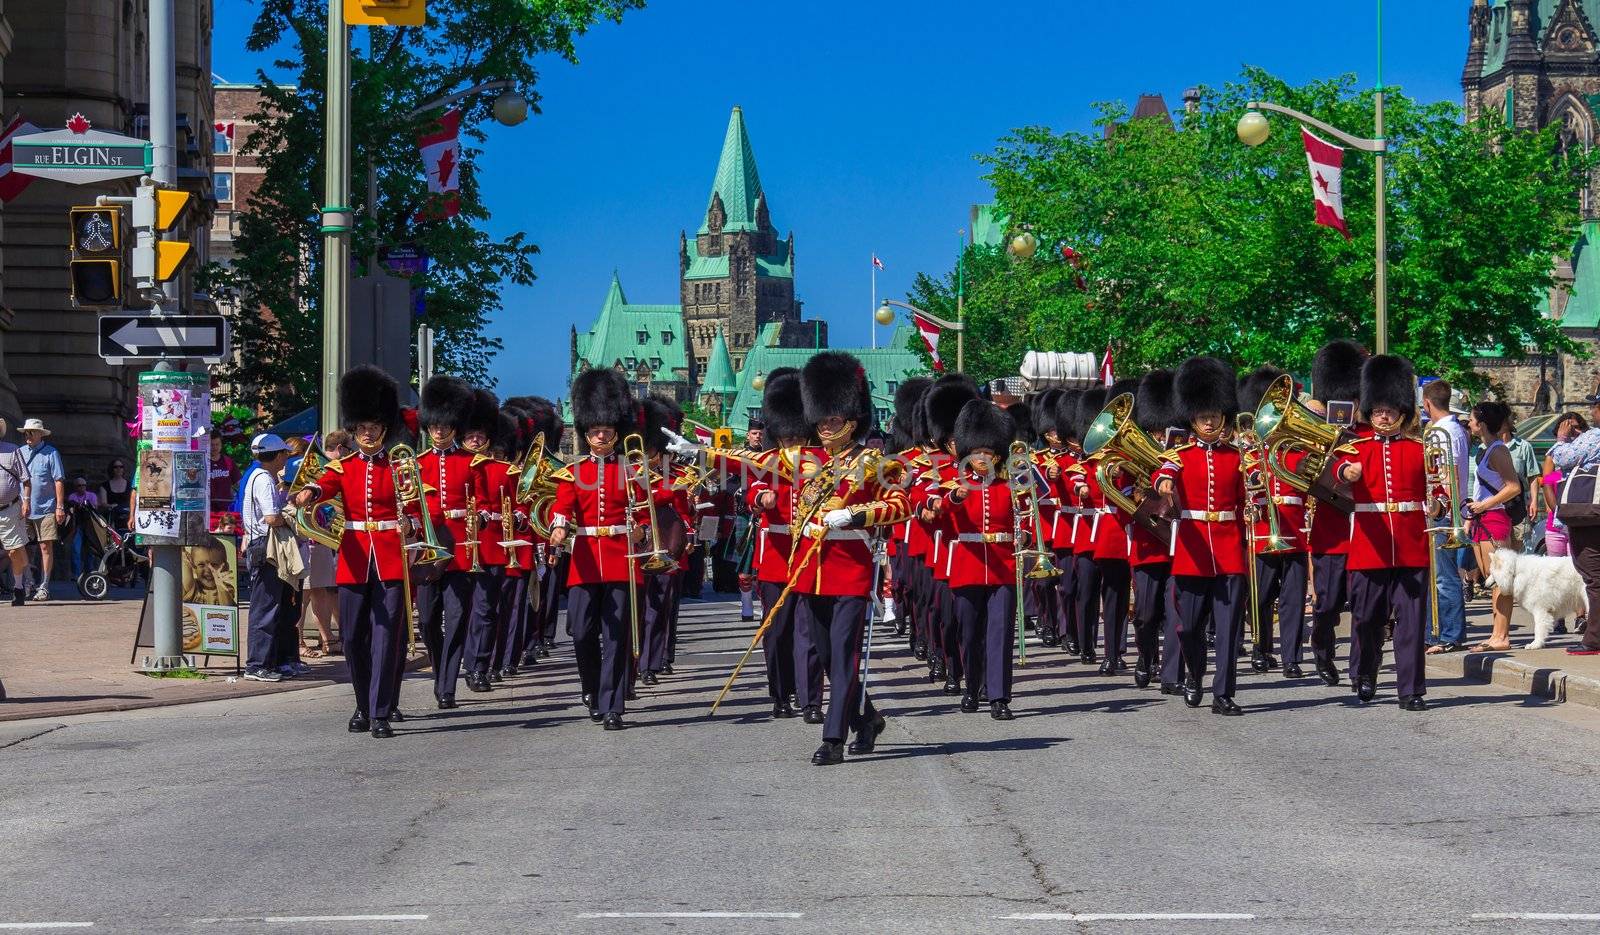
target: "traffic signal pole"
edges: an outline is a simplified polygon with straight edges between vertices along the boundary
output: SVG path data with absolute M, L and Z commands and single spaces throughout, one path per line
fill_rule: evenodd
M 349 27 L 344 20 L 342 0 L 329 0 L 325 152 L 325 202 L 322 208 L 323 344 L 320 407 L 320 425 L 324 438 L 339 427 L 337 398 L 339 378 L 346 368 L 352 213 L 350 205 L 349 100 Z

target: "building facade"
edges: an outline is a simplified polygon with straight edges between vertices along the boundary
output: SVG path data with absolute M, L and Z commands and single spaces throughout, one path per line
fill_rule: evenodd
M 137 180 L 81 185 L 34 179 L 0 207 L 0 411 L 15 427 L 17 418 L 42 418 L 72 469 L 98 472 L 107 459 L 128 454 L 127 420 L 132 419 L 136 367 L 109 367 L 98 355 L 97 311 L 74 308 L 69 297 L 68 207 L 92 203 L 99 194 L 129 194 Z M 148 0 L 8 0 L 0 4 L 0 107 L 7 124 L 19 116 L 40 129 L 60 129 L 74 113 L 82 113 L 96 129 L 148 138 Z M 193 269 L 207 261 L 211 209 L 212 92 L 211 63 L 212 7 L 210 0 L 176 0 L 177 159 L 180 185 L 195 195 L 196 211 L 188 225 L 197 259 L 179 284 L 185 307 L 204 310 L 208 303 L 193 297 Z

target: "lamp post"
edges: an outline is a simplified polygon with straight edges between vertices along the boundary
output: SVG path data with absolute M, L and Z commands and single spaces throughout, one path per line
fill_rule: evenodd
M 926 319 L 945 330 L 953 331 L 957 336 L 957 353 L 956 368 L 958 372 L 964 371 L 964 322 L 950 322 L 911 304 L 886 298 L 879 307 L 876 317 L 881 321 L 886 314 L 892 319 L 893 313 L 891 307 L 902 308 Z

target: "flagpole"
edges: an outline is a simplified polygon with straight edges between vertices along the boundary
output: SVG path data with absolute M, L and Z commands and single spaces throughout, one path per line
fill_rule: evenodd
M 876 281 L 877 259 L 874 253 L 871 258 L 870 268 L 871 272 L 871 303 L 869 307 L 870 326 L 872 338 L 872 348 L 876 350 L 876 312 L 878 305 L 876 293 Z
M 962 326 L 957 332 L 957 356 L 956 369 L 958 373 L 964 373 L 964 255 L 966 243 L 966 237 L 964 232 L 959 232 L 958 237 L 958 246 L 957 323 Z
M 1375 351 L 1379 354 L 1387 353 L 1388 339 L 1387 308 L 1386 194 L 1386 147 L 1376 152 L 1375 223 L 1376 256 L 1375 275 Z M 1375 105 L 1375 138 L 1384 142 L 1384 88 L 1382 74 L 1382 0 L 1377 0 L 1377 59 Z

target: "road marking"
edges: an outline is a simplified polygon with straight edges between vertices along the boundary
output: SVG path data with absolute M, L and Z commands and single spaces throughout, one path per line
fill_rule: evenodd
M 1106 921 L 1252 921 L 1257 917 L 1253 914 L 1235 913 L 1078 913 L 1040 912 L 1036 913 L 1018 913 L 997 917 L 1001 920 L 1014 921 L 1072 921 L 1083 922 Z
M 45 922 L 0 922 L 0 930 L 39 930 L 73 928 L 86 928 L 93 927 L 95 923 L 90 922 L 47 921 Z
M 375 922 L 390 921 L 395 922 L 428 920 L 429 916 L 425 914 L 359 914 L 351 915 L 298 916 L 215 918 L 205 918 L 194 920 L 199 923 L 276 923 L 283 924 L 333 922 Z
M 1600 913 L 1565 913 L 1522 912 L 1518 913 L 1475 913 L 1470 916 L 1471 921 L 1569 921 L 1600 922 Z
M 607 919 L 800 919 L 804 917 L 804 913 L 794 912 L 769 912 L 757 911 L 749 912 L 727 911 L 700 911 L 696 912 L 597 912 L 577 914 L 574 918 L 582 920 Z

